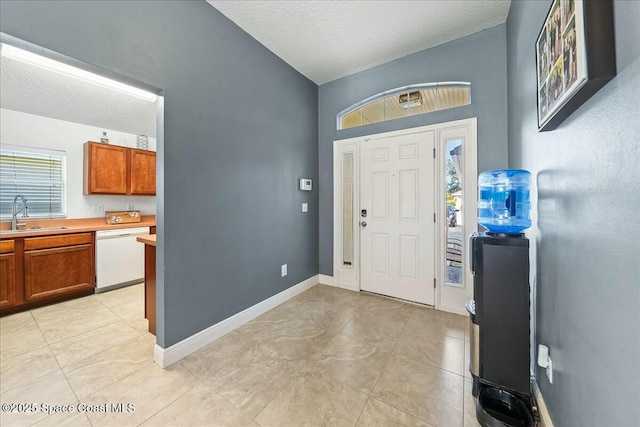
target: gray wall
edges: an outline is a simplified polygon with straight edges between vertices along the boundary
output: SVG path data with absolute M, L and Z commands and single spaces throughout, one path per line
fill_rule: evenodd
M 506 26 L 503 24 L 460 39 L 324 84 L 319 87 L 318 125 L 319 129 L 319 183 L 320 215 L 319 220 L 320 252 L 320 274 L 333 275 L 333 141 L 360 136 L 474 117 L 478 117 L 478 171 L 505 168 L 507 164 L 506 38 Z M 383 91 L 415 83 L 426 83 L 440 81 L 471 81 L 471 105 L 442 111 L 338 131 L 336 127 L 336 114 L 359 101 Z
M 317 192 L 308 193 L 297 190 L 297 180 L 303 177 L 317 180 L 317 87 L 203 1 L 27 1 L 4 1 L 0 2 L 0 31 L 91 64 L 165 90 L 164 145 L 158 149 L 160 168 L 164 173 L 164 187 L 160 187 L 158 215 L 160 262 L 164 262 L 164 282 L 160 276 L 158 302 L 158 344 L 166 347 L 318 273 Z M 280 278 L 280 264 L 288 263 L 288 277 Z M 300 208 L 302 201 L 310 202 L 310 213 L 302 214 Z
M 533 228 L 527 233 L 532 241 L 532 284 L 535 288 L 537 342 L 548 345 L 554 366 L 554 383 L 550 385 L 542 368 L 536 368 L 536 377 L 556 426 L 639 426 L 640 419 L 640 169 L 640 1 L 614 2 L 615 12 L 618 75 L 554 131 L 538 134 L 536 122 L 536 85 L 534 44 L 550 5 L 550 1 L 513 1 L 507 23 L 509 114 L 509 167 L 529 169 L 534 177 L 533 202 Z

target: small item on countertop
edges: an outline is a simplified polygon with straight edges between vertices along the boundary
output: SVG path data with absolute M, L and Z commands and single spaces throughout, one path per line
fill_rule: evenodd
M 136 145 L 138 149 L 147 150 L 148 150 L 148 136 L 147 136 L 143 134 L 138 134 L 136 138 Z
M 141 222 L 141 216 L 139 210 L 134 210 L 132 211 L 106 211 L 105 213 L 106 223 L 109 224 L 136 223 Z
M 105 144 L 109 144 L 109 140 L 107 136 L 107 132 L 105 131 L 103 131 L 103 135 L 100 139 L 100 142 Z

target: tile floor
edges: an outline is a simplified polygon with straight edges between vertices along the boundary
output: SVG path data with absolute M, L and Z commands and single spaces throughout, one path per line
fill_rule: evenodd
M 143 287 L 139 285 L 0 318 L 0 401 L 4 403 L 37 403 L 37 413 L 0 413 L 0 425 L 7 426 L 256 426 L 476 426 L 467 355 L 469 344 L 466 318 L 382 297 L 318 285 L 164 370 L 152 363 L 154 337 L 146 331 L 147 323 L 143 316 Z M 73 406 L 75 412 L 47 415 L 40 404 Z M 133 412 L 104 411 L 104 404 L 135 404 Z M 94 410 L 77 412 L 78 405 Z

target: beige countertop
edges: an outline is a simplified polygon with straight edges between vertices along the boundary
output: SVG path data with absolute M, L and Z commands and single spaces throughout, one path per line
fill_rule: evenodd
M 10 222 L 0 222 L 0 240 L 27 237 L 34 237 L 75 233 L 82 232 L 94 232 L 100 230 L 119 229 L 123 228 L 142 227 L 150 227 L 156 225 L 155 215 L 142 215 L 141 222 L 121 224 L 107 224 L 103 217 L 97 218 L 65 219 L 52 219 L 30 220 L 23 218 L 18 218 L 20 222 L 24 222 L 28 225 L 22 227 L 17 231 L 10 230 Z M 44 229 L 52 227 L 68 227 L 63 229 L 48 230 Z M 39 227 L 43 229 L 30 229 L 33 227 Z
M 143 243 L 147 245 L 156 246 L 156 236 L 157 235 L 154 234 L 150 235 L 146 235 L 138 236 L 136 240 L 141 243 Z

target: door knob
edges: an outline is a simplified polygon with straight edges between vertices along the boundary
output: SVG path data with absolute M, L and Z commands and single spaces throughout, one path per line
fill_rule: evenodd
M 359 224 L 363 227 L 366 227 L 367 225 L 366 221 L 363 221 Z

